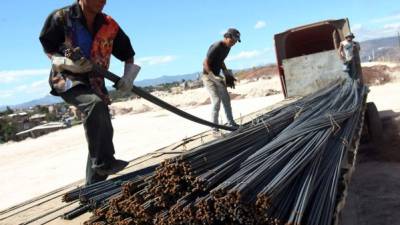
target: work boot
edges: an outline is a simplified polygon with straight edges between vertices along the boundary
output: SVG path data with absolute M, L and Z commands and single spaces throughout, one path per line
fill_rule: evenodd
M 122 160 L 114 159 L 116 160 L 111 161 L 111 163 L 104 167 L 96 169 L 96 173 L 100 175 L 110 175 L 115 174 L 123 170 L 129 163 L 129 162 Z
M 227 126 L 237 129 L 238 129 L 240 125 L 238 124 L 234 121 L 227 123 Z

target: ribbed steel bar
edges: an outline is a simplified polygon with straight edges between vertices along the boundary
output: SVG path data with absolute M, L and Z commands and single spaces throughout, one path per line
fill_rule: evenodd
M 322 90 L 288 105 L 259 116 L 243 126 L 239 131 L 232 132 L 226 137 L 200 146 L 181 156 L 164 161 L 155 170 L 153 174 L 142 180 L 127 179 L 112 196 L 98 201 L 94 216 L 85 224 L 158 224 L 162 225 L 179 224 L 210 225 L 227 224 L 249 224 L 272 225 L 329 224 L 332 219 L 335 208 L 342 164 L 347 150 L 358 126 L 366 90 L 356 82 L 347 80 L 334 83 L 329 88 Z M 89 193 L 96 194 L 100 190 L 112 189 L 109 184 L 103 183 L 89 190 L 85 195 L 94 199 Z

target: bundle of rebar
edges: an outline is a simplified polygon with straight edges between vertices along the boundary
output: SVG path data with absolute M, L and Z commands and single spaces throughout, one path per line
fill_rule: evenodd
M 162 224 L 273 224 L 318 224 L 323 225 L 331 223 L 335 209 L 342 163 L 359 126 L 364 98 L 366 94 L 366 88 L 353 81 L 347 80 L 333 84 L 330 87 L 258 117 L 224 138 L 200 146 L 178 157 L 164 161 L 151 173 L 144 177 L 127 176 L 122 179 L 116 179 L 111 183 L 102 183 L 81 192 L 80 200 L 84 203 L 94 198 L 101 198 L 101 190 L 107 193 L 107 198 L 90 205 L 90 209 L 94 210 L 94 215 L 84 224 Z M 68 198 L 75 198 L 76 192 Z
M 86 223 L 91 224 L 101 224 L 101 221 L 109 223 L 117 223 L 125 224 L 125 222 L 130 221 L 128 224 L 153 224 L 154 217 L 160 217 L 159 212 L 167 213 L 170 208 L 175 205 L 183 197 L 196 193 L 204 192 L 208 187 L 215 186 L 219 180 L 223 179 L 224 174 L 229 174 L 238 168 L 240 162 L 269 141 L 277 134 L 292 122 L 296 114 L 297 110 L 295 107 L 291 109 L 278 109 L 257 118 L 255 120 L 243 125 L 244 127 L 242 131 L 233 133 L 226 137 L 198 147 L 183 155 L 175 158 L 164 161 L 156 170 L 153 175 L 146 180 L 146 182 L 139 187 L 128 182 L 122 185 L 125 194 L 121 194 L 109 202 L 106 206 L 99 209 L 94 212 L 95 216 L 91 220 Z
M 70 220 L 88 211 L 96 209 L 103 206 L 108 205 L 110 199 L 112 199 L 120 195 L 120 194 L 124 189 L 124 183 L 130 183 L 141 182 L 152 175 L 156 169 L 159 165 L 150 166 L 130 173 L 104 181 L 96 183 L 91 185 L 80 187 L 68 192 L 63 196 L 62 200 L 65 202 L 71 202 L 79 200 L 80 204 L 78 207 L 64 214 L 62 218 Z

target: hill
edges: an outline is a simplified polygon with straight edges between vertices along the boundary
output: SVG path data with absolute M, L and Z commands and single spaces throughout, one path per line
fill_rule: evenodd
M 162 76 L 157 78 L 151 79 L 147 79 L 135 82 L 135 85 L 142 87 L 151 86 L 155 86 L 166 83 L 171 83 L 176 81 L 189 80 L 194 80 L 198 78 L 199 74 L 200 73 L 193 73 L 189 74 L 180 75 L 168 76 Z M 15 105 L 10 105 L 10 108 L 15 109 L 24 109 L 38 105 L 49 105 L 61 102 L 64 101 L 59 97 L 48 95 L 44 96 L 44 97 L 30 101 Z M 6 109 L 7 105 L 0 105 L 0 111 L 4 111 Z M 109 90 L 114 90 L 114 88 L 112 87 L 108 87 Z
M 194 80 L 198 78 L 200 74 L 201 73 L 190 73 L 192 74 L 177 75 L 167 76 L 165 75 L 157 78 L 151 79 L 147 79 L 139 81 L 136 81 L 135 84 L 137 86 L 143 87 L 150 86 L 154 86 L 162 84 L 185 80 Z
M 243 70 L 239 71 L 236 72 L 236 77 L 241 80 L 246 79 L 257 79 L 263 76 L 277 75 L 278 74 L 278 70 L 276 64 L 268 64 L 270 65 L 261 66 Z
M 400 41 L 398 37 L 389 37 L 387 38 L 382 38 L 376 39 L 360 42 L 361 49 L 360 53 L 361 61 L 366 62 L 371 60 L 374 61 L 383 61 L 400 62 Z
M 32 107 L 38 105 L 49 105 L 59 103 L 63 101 L 60 97 L 54 96 L 49 94 L 41 98 L 30 101 L 15 105 L 11 105 L 10 108 L 15 109 L 24 109 Z M 0 106 L 0 111 L 4 111 L 5 110 L 7 106 Z

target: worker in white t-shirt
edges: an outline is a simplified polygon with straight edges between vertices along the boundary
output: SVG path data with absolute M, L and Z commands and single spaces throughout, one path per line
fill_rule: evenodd
M 353 41 L 354 37 L 355 37 L 353 33 L 349 33 L 345 36 L 345 40 L 340 43 L 339 50 L 339 55 L 341 59 L 345 65 L 345 71 L 349 73 L 349 76 L 353 79 L 357 79 L 359 78 L 359 74 L 357 70 L 357 67 L 355 62 L 355 58 L 356 54 L 360 51 L 360 46 L 358 42 Z

